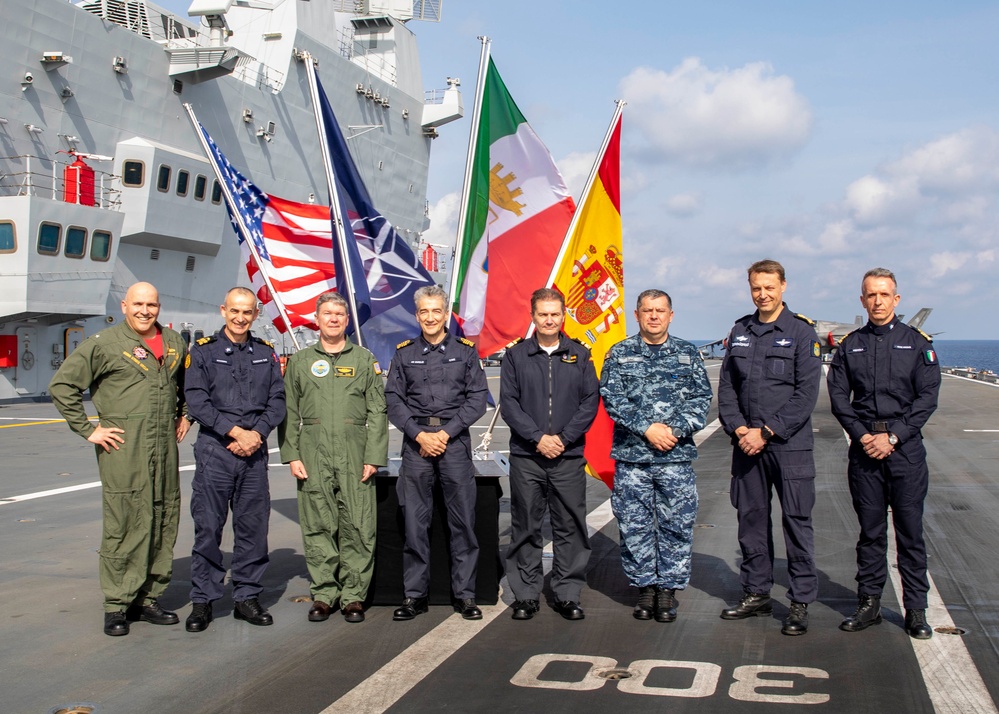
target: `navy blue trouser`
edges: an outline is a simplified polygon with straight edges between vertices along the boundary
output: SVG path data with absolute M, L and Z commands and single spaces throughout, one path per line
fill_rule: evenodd
M 195 603 L 213 602 L 223 597 L 225 570 L 220 543 L 230 509 L 233 515 L 233 532 L 234 540 L 231 566 L 234 600 L 238 602 L 257 597 L 262 589 L 261 582 L 269 560 L 267 541 L 270 511 L 270 498 L 267 465 L 269 458 L 266 443 L 247 459 L 231 454 L 217 439 L 199 436 L 195 446 L 196 470 L 192 485 L 191 511 L 195 526 L 195 539 L 192 551 L 191 574 L 192 583 L 191 600 Z
M 591 552 L 586 521 L 586 484 L 585 463 L 583 457 L 557 457 L 551 460 L 541 456 L 510 456 L 511 521 L 511 541 L 506 560 L 506 572 L 511 589 L 518 600 L 539 600 L 543 584 L 542 554 L 544 543 L 542 524 L 545 512 L 549 510 L 553 539 L 552 590 L 557 601 L 579 601 Z
M 858 440 L 850 446 L 848 473 L 850 491 L 860 526 L 860 536 L 857 543 L 858 591 L 860 595 L 881 595 L 888 576 L 887 553 L 887 510 L 890 505 L 896 539 L 898 568 L 902 583 L 904 609 L 926 609 L 928 584 L 926 552 L 923 534 L 923 508 L 928 489 L 928 470 L 922 441 L 909 442 L 882 461 L 866 456 Z
M 405 524 L 405 543 L 403 552 L 404 597 L 416 598 L 428 596 L 430 580 L 430 546 L 429 531 L 434 510 L 433 491 L 435 480 L 440 480 L 447 510 L 447 521 L 450 534 L 451 578 L 452 592 L 457 599 L 475 598 L 476 576 L 479 547 L 474 531 L 475 522 L 476 488 L 468 430 L 449 440 L 445 453 L 436 457 L 419 456 L 419 445 L 407 436 L 403 443 L 397 493 Z
M 776 491 L 781 507 L 789 583 L 788 598 L 794 602 L 811 603 L 817 599 L 818 580 L 814 557 L 814 537 L 811 514 L 815 501 L 815 469 L 812 451 L 773 451 L 766 448 L 758 455 L 749 456 L 735 446 L 733 451 L 730 499 L 738 514 L 738 537 L 743 559 L 740 568 L 740 581 L 744 591 L 759 594 L 768 593 L 773 585 L 774 548 L 772 514 L 772 493 Z

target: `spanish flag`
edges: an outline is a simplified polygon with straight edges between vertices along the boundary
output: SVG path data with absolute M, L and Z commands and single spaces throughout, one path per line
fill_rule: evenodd
M 579 339 L 590 345 L 592 357 L 599 377 L 605 356 L 610 347 L 626 337 L 624 301 L 622 225 L 620 207 L 620 137 L 623 102 L 619 102 L 602 148 L 567 235 L 561 261 L 553 272 L 552 285 L 565 296 L 567 314 L 563 329 L 569 337 Z M 615 463 L 610 457 L 613 431 L 613 424 L 601 401 L 597 416 L 586 438 L 585 456 L 589 473 L 612 487 Z

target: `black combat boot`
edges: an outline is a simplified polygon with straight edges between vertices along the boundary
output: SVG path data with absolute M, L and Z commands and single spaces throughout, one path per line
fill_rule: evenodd
M 851 632 L 860 631 L 870 626 L 880 624 L 882 620 L 880 602 L 880 596 L 876 595 L 859 595 L 858 607 L 854 614 L 842 622 L 840 626 L 840 630 Z
M 642 620 L 649 620 L 653 618 L 655 609 L 656 588 L 649 586 L 639 588 L 639 598 L 632 615 L 637 619 Z
M 675 597 L 675 589 L 663 589 L 657 588 L 655 594 L 655 612 L 654 617 L 657 622 L 666 623 L 674 622 L 677 617 L 677 601 Z
M 755 616 L 764 616 L 772 614 L 772 602 L 769 593 L 755 593 L 745 592 L 743 597 L 739 603 L 734 607 L 723 610 L 721 614 L 721 619 L 732 620 L 736 620 L 743 619 Z

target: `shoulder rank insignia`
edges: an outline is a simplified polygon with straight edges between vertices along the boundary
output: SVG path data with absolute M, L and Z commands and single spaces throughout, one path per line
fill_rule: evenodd
M 475 348 L 475 343 L 471 341 L 464 337 L 458 337 L 458 341 L 467 346 L 473 348 Z
M 580 338 L 572 338 L 574 342 L 578 343 L 588 350 L 588 351 L 592 349 L 592 345 Z
M 190 367 L 191 363 L 191 356 L 189 352 L 186 356 L 184 364 L 184 368 L 186 369 Z
M 847 333 L 840 338 L 837 342 L 837 344 L 841 344 L 851 335 L 856 331 L 854 330 Z
M 921 329 L 917 327 L 918 328 L 913 328 L 917 332 L 925 339 L 932 344 L 933 340 L 932 337 Z
M 803 321 L 807 324 L 814 327 L 815 321 L 800 313 L 795 313 L 794 316 L 798 319 Z
M 410 339 L 408 339 L 398 344 L 396 348 L 400 349 L 409 345 L 413 344 L 414 340 Z
M 197 340 L 196 343 L 197 345 L 202 346 L 210 343 L 216 341 L 217 338 L 216 335 L 212 335 L 204 337 Z
M 254 341 L 267 346 L 273 350 L 274 348 L 274 344 L 267 340 L 257 336 L 253 336 Z
M 519 337 L 509 342 L 505 347 L 505 349 L 509 349 L 518 344 L 522 342 L 524 338 L 520 337 Z

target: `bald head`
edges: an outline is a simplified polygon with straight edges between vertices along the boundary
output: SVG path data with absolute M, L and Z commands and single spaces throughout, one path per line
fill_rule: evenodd
M 141 338 L 154 338 L 157 332 L 156 323 L 160 309 L 157 290 L 152 284 L 145 282 L 138 282 L 129 287 L 121 304 L 122 311 L 126 322 Z

